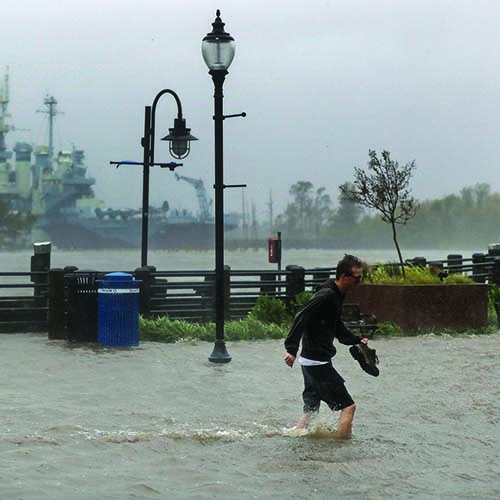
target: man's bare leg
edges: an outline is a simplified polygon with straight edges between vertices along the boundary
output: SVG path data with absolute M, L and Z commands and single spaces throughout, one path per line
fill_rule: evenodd
M 338 424 L 337 434 L 339 438 L 344 439 L 350 439 L 352 435 L 352 423 L 356 408 L 355 404 L 352 405 L 341 410 L 340 413 Z
M 302 429 L 306 428 L 312 419 L 314 415 L 314 413 L 307 412 L 309 413 L 304 413 L 300 418 L 296 425 L 296 429 Z

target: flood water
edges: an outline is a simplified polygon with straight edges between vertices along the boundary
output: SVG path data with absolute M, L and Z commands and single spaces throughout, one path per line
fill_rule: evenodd
M 107 272 L 118 271 L 132 271 L 140 266 L 141 257 L 139 249 L 80 251 L 51 249 L 51 267 L 76 266 L 80 269 L 90 269 Z M 289 265 L 299 265 L 309 269 L 316 267 L 334 267 L 345 253 L 353 253 L 369 264 L 398 261 L 395 250 L 345 250 L 291 249 L 283 248 L 282 269 Z M 154 266 L 159 270 L 209 270 L 215 267 L 214 251 L 171 251 L 151 250 L 148 254 L 148 264 Z M 265 247 L 255 250 L 225 251 L 225 264 L 236 270 L 277 269 L 277 264 L 268 264 L 267 249 Z M 30 271 L 31 250 L 15 252 L 0 252 L 0 271 Z M 461 254 L 465 258 L 470 258 L 474 252 L 488 253 L 488 249 L 466 250 L 454 249 L 446 250 L 413 250 L 404 250 L 403 258 L 407 259 L 422 256 L 430 260 L 445 260 L 448 254 Z
M 289 370 L 283 362 L 282 341 L 227 343 L 232 363 L 216 366 L 207 361 L 214 345 L 205 343 L 156 344 L 143 342 L 137 349 L 117 350 L 86 346 L 72 347 L 64 341 L 48 341 L 44 335 L 20 334 L 1 335 L 0 444 L 0 500 L 57 499 L 188 499 L 192 500 L 309 499 L 349 498 L 354 500 L 421 499 L 500 499 L 500 386 L 499 335 L 477 336 L 426 336 L 402 339 L 378 339 L 372 342 L 381 358 L 381 376 L 375 379 L 364 373 L 341 345 L 336 361 L 358 406 L 352 441 L 335 439 L 336 416 L 323 406 L 316 426 L 303 436 L 292 430 L 301 412 L 302 379 L 299 367 Z M 131 271 L 140 265 L 140 251 L 52 251 L 52 267 L 74 266 L 102 271 Z M 214 269 L 214 252 L 149 252 L 149 263 L 161 270 Z M 345 252 L 321 250 L 284 250 L 283 265 L 294 264 L 310 268 L 333 266 Z M 273 269 L 277 265 L 268 264 L 265 249 L 243 252 L 226 252 L 226 263 L 234 269 Z M 29 271 L 31 252 L 0 253 L 0 269 L 7 271 Z M 394 251 L 354 251 L 369 263 L 394 261 Z M 469 258 L 473 252 L 407 251 L 404 258 L 422 255 L 430 259 L 444 259 L 448 253 L 460 253 Z
M 0 408 L 0 499 L 230 499 L 331 499 L 340 498 L 376 500 L 399 499 L 500 499 L 500 335 L 426 336 L 398 339 L 377 339 L 371 342 L 380 356 L 380 377 L 374 379 L 362 371 L 342 345 L 335 359 L 358 406 L 352 441 L 341 441 L 334 437 L 336 417 L 324 405 L 315 429 L 301 436 L 291 430 L 301 412 L 301 375 L 299 367 L 287 368 L 283 362 L 282 341 L 227 343 L 232 362 L 226 365 L 212 365 L 207 359 L 212 350 L 212 343 L 142 344 L 137 348 L 118 350 L 87 346 L 71 347 L 64 341 L 50 341 L 43 335 L 13 334 L 0 336 L 2 350 Z

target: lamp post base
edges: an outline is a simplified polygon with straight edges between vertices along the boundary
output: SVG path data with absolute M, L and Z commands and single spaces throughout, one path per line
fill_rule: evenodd
M 209 358 L 209 362 L 222 364 L 223 363 L 228 363 L 232 360 L 226 348 L 224 340 L 216 340 L 215 342 L 213 351 Z

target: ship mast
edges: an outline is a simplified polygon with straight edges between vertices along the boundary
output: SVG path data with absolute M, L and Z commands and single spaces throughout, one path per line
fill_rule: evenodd
M 48 156 L 50 162 L 53 157 L 53 148 L 54 150 L 53 142 L 53 138 L 54 120 L 57 114 L 62 114 L 56 108 L 57 104 L 57 100 L 52 96 L 48 96 L 44 99 L 44 103 L 47 108 L 46 110 L 37 110 L 37 112 L 49 114 L 49 133 Z

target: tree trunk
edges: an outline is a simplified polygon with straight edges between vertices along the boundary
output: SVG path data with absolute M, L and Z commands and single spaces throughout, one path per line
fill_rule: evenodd
M 397 239 L 397 235 L 395 222 L 391 223 L 393 235 L 393 240 L 398 254 L 403 280 L 405 277 L 405 271 L 404 264 L 402 256 L 399 245 Z

